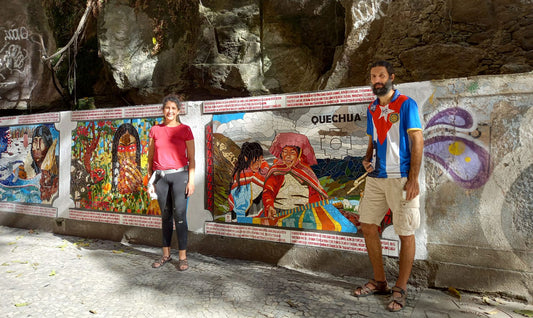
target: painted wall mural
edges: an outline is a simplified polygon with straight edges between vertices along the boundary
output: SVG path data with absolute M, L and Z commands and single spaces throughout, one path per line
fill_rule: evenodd
M 333 106 L 214 115 L 212 128 L 213 134 L 212 148 L 214 201 L 213 212 L 215 220 L 238 223 L 266 225 L 270 226 L 356 233 L 359 224 L 357 211 L 364 183 L 364 170 L 361 163 L 368 141 L 366 134 L 366 104 L 365 105 Z
M 148 134 L 151 127 L 159 121 L 150 118 L 146 119 L 129 119 L 90 121 L 79 121 L 72 135 L 71 196 L 75 203 L 76 208 L 113 212 L 154 215 L 160 215 L 159 208 L 155 200 L 151 200 L 146 189 L 148 183 L 147 170 Z
M 59 183 L 59 168 L 58 164 L 59 150 L 59 133 L 55 128 L 54 124 L 42 124 L 38 125 L 7 126 L 0 128 L 0 201 L 29 203 L 50 204 L 58 193 Z
M 425 138 L 424 155 L 438 165 L 448 174 L 449 178 L 462 187 L 466 189 L 473 189 L 481 187 L 486 183 L 490 176 L 490 156 L 486 144 L 479 140 L 490 137 L 486 128 L 478 126 L 472 114 L 468 110 L 458 107 L 456 108 L 449 108 L 439 111 L 430 117 L 425 126 Z
M 254 112 L 213 115 L 213 125 L 207 130 L 213 133 L 213 139 L 208 144 L 208 153 L 213 165 L 213 185 L 208 185 L 213 191 L 212 208 L 215 220 L 230 222 L 258 224 L 281 227 L 314 229 L 345 232 L 357 232 L 358 222 L 357 207 L 364 188 L 365 174 L 360 163 L 366 149 L 367 136 L 365 132 L 366 104 L 351 106 L 331 106 L 276 110 L 258 113 Z M 487 148 L 490 143 L 490 129 L 485 125 L 478 125 L 471 111 L 464 107 L 448 107 L 426 115 L 425 134 L 425 157 L 439 167 L 449 180 L 466 189 L 474 189 L 484 186 L 491 174 L 490 156 Z M 390 211 L 381 228 L 390 224 Z

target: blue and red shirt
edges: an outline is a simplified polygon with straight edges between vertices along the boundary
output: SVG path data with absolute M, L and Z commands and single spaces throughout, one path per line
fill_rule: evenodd
M 401 94 L 396 89 L 391 101 L 388 105 L 379 105 L 379 99 L 377 99 L 367 108 L 367 134 L 372 138 L 374 151 L 372 161 L 374 169 L 369 175 L 370 177 L 385 178 L 394 178 L 407 177 L 409 173 L 411 152 L 410 141 L 408 132 L 412 130 L 422 130 L 417 104 L 414 100 L 407 96 Z

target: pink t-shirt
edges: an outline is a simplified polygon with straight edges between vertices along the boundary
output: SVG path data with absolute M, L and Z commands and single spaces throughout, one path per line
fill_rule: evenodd
M 188 161 L 186 147 L 186 141 L 195 139 L 189 126 L 182 124 L 175 127 L 169 127 L 163 124 L 159 124 L 152 127 L 148 136 L 154 140 L 154 146 L 153 163 L 152 170 L 161 170 L 178 169 L 187 165 L 188 165 Z

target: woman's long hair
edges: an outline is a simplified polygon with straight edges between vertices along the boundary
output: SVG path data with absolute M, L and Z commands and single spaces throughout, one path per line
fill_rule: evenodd
M 134 137 L 136 141 L 136 153 L 135 157 L 137 168 L 140 172 L 140 153 L 141 149 L 140 144 L 139 135 L 137 131 L 134 126 L 130 123 L 124 123 L 117 129 L 113 137 L 112 146 L 112 173 L 113 181 L 112 183 L 115 188 L 118 184 L 118 176 L 120 168 L 120 165 L 118 161 L 118 154 L 117 154 L 119 143 L 120 138 L 126 133 L 128 133 Z
M 260 158 L 263 154 L 263 150 L 260 144 L 256 142 L 245 142 L 243 144 L 232 174 L 232 180 L 230 184 L 230 190 L 235 179 L 238 185 L 236 192 L 240 191 L 240 173 L 249 168 L 252 162 Z
M 35 138 L 37 137 L 41 137 L 45 147 L 49 149 L 53 142 L 53 138 L 49 128 L 45 125 L 41 125 L 36 128 L 33 132 L 32 141 L 32 148 L 31 155 L 33 160 L 32 161 L 31 165 L 35 172 L 37 174 L 41 172 L 41 167 L 37 165 L 33 152 L 33 143 Z

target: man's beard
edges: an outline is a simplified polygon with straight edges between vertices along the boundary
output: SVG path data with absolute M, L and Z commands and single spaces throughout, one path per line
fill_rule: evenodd
M 375 95 L 379 96 L 383 96 L 387 94 L 392 88 L 393 87 L 392 80 L 390 79 L 385 82 L 384 86 L 378 88 L 374 85 L 380 84 L 382 83 L 377 83 L 373 85 L 372 86 L 372 90 Z

